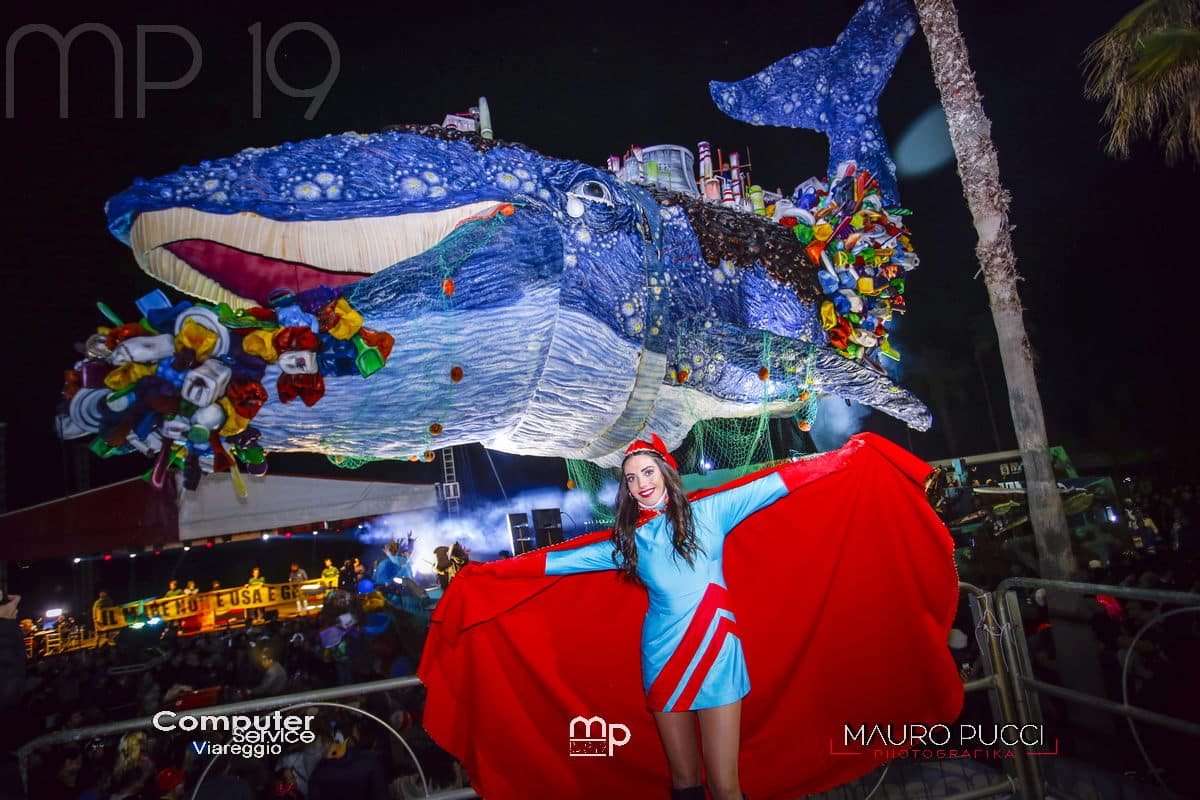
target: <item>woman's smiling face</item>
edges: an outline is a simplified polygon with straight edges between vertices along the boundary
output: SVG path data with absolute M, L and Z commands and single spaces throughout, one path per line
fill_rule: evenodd
M 626 488 L 639 504 L 646 507 L 654 507 L 660 504 L 666 494 L 666 486 L 657 460 L 648 454 L 636 454 L 626 460 L 623 467 Z

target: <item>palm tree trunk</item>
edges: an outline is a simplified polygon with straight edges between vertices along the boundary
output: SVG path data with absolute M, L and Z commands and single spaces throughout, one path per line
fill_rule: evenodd
M 1010 198 L 1000 183 L 997 157 L 975 79 L 970 67 L 953 0 L 913 0 L 931 55 L 933 72 L 945 113 L 963 187 L 979 238 L 976 250 L 988 292 L 1003 364 L 1016 436 L 1023 460 L 1029 512 L 1037 546 L 1040 577 L 1068 581 L 1076 571 L 1069 533 L 1048 450 L 1043 413 L 1017 287 L 1017 275 L 1007 211 Z M 1063 684 L 1090 695 L 1104 696 L 1104 687 L 1088 610 L 1082 596 L 1051 591 L 1049 597 L 1057 675 Z M 1081 751 L 1115 759 L 1117 753 L 1111 717 L 1084 706 L 1072 706 L 1065 721 Z M 1041 797 L 1041 786 L 1033 786 L 1034 797 Z
M 967 48 L 957 25 L 957 13 L 951 0 L 914 0 L 930 52 L 934 76 L 939 89 L 964 190 L 979 238 L 976 250 L 986 284 L 1007 382 L 1010 405 L 1018 444 L 1023 459 L 1031 522 L 1038 546 L 1040 575 L 1048 579 L 1068 579 L 1076 568 L 1070 545 L 1069 533 L 1049 454 L 1044 419 L 1018 292 L 1016 264 L 1007 212 L 1010 196 L 1000 183 L 997 156 L 990 137 L 990 123 L 983 111 L 981 97 L 967 58 Z

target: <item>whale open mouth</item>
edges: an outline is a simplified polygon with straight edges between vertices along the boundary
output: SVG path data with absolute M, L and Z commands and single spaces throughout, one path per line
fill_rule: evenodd
M 281 222 L 251 213 L 217 214 L 181 207 L 139 214 L 130 231 L 130 245 L 141 268 L 153 277 L 181 291 L 213 303 L 224 302 L 235 308 L 267 304 L 270 292 L 282 288 L 297 292 L 323 285 L 336 288 L 354 282 L 420 254 L 436 246 L 463 222 L 493 213 L 502 203 L 486 200 L 441 211 L 326 221 Z M 355 270 L 346 269 L 345 264 L 355 264 Z

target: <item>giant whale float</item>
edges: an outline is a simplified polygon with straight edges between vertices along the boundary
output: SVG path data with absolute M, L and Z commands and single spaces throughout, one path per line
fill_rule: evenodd
M 710 206 L 695 196 L 622 180 L 608 171 L 543 155 L 525 147 L 431 125 L 366 134 L 347 133 L 242 152 L 134 184 L 107 202 L 108 225 L 149 275 L 208 304 L 234 310 L 268 306 L 280 296 L 331 287 L 371 330 L 389 333 L 396 343 L 385 365 L 365 380 L 360 374 L 325 375 L 323 396 L 313 404 L 265 402 L 252 421 L 266 449 L 373 458 L 400 458 L 473 441 L 506 452 L 615 463 L 622 448 L 642 431 L 653 430 L 674 448 L 698 420 L 726 417 L 809 415 L 820 395 L 832 394 L 866 404 L 923 431 L 932 423 L 927 407 L 870 361 L 829 347 L 829 284 L 846 266 L 812 257 L 811 247 L 775 220 Z M 710 86 L 720 108 L 751 123 L 815 127 L 831 137 L 831 173 L 852 159 L 870 183 L 858 185 L 854 205 L 890 225 L 887 207 L 896 203 L 894 171 L 875 116 L 875 103 L 905 42 L 915 29 L 912 10 L 904 0 L 867 0 L 832 47 L 799 52 L 740 82 Z M 265 365 L 264 387 L 282 375 L 280 364 Z M 741 233 L 714 237 L 708 226 L 730 226 Z

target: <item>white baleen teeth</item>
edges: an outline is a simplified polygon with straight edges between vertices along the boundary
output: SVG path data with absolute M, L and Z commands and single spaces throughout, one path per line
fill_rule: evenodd
M 147 253 L 138 254 L 137 261 L 144 271 L 173 288 L 211 303 L 226 303 L 233 309 L 248 308 L 258 305 L 256 301 L 237 295 L 196 270 L 165 248 L 159 248 Z
M 328 271 L 373 273 L 424 252 L 442 241 L 466 218 L 491 212 L 501 203 L 486 200 L 441 211 L 343 220 L 280 222 L 251 213 L 217 214 L 182 207 L 143 213 L 136 218 L 130 233 L 131 247 L 136 254 L 144 254 L 171 242 L 189 239 L 201 239 L 220 243 L 236 249 L 274 259 L 301 263 Z

